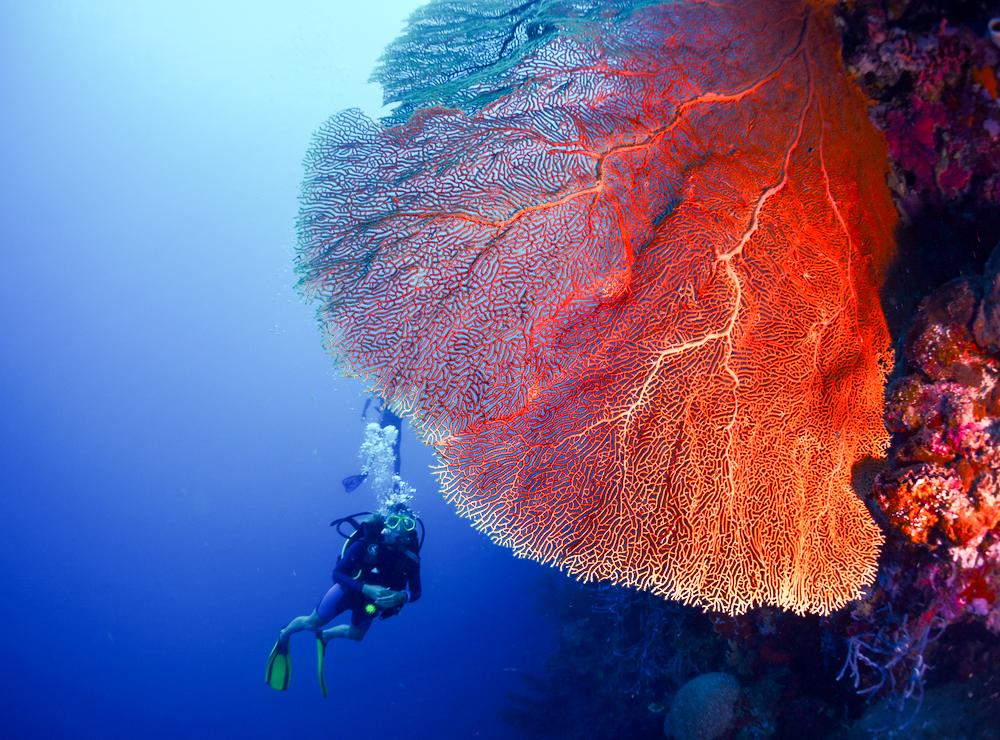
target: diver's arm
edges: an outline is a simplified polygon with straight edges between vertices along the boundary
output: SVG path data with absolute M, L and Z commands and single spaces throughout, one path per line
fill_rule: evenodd
M 361 594 L 364 585 L 360 579 L 355 578 L 355 574 L 361 569 L 365 547 L 363 542 L 356 542 L 348 548 L 344 557 L 335 568 L 332 575 L 334 582 L 346 590 Z

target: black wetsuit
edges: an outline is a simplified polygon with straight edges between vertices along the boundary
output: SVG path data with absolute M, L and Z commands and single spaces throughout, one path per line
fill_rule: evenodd
M 351 623 L 356 626 L 369 626 L 374 616 L 366 613 L 365 608 L 371 602 L 362 592 L 363 585 L 383 586 L 396 591 L 406 591 L 408 595 L 407 602 L 414 602 L 421 597 L 421 589 L 419 557 L 411 550 L 388 546 L 382 541 L 367 542 L 360 540 L 350 545 L 332 573 L 334 584 L 317 605 L 316 610 L 324 624 L 346 610 L 352 610 Z M 395 614 L 401 607 L 392 610 L 382 611 L 383 616 Z

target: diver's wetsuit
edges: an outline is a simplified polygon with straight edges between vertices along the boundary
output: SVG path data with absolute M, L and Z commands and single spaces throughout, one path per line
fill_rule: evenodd
M 350 545 L 332 573 L 334 584 L 322 598 L 316 608 L 321 624 L 325 624 L 347 609 L 352 610 L 351 625 L 368 629 L 375 616 L 365 613 L 365 607 L 369 602 L 362 592 L 363 585 L 378 585 L 397 591 L 407 589 L 409 603 L 420 599 L 421 591 L 419 559 L 411 557 L 407 551 L 390 547 L 381 542 L 367 542 L 360 540 Z

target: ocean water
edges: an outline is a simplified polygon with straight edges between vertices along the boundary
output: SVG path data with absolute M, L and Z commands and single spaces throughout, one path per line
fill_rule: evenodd
M 295 294 L 292 261 L 301 161 L 314 130 L 332 113 L 353 105 L 378 115 L 381 91 L 366 81 L 381 49 L 400 31 L 417 2 L 194 3 L 66 0 L 43 3 L 3 3 L 0 9 L 0 314 L 5 318 L 0 340 L 0 448 L 3 605 L 2 736 L 6 738 L 266 738 L 372 736 L 505 738 L 516 735 L 497 715 L 509 691 L 521 688 L 523 674 L 541 669 L 555 639 L 537 588 L 556 576 L 540 565 L 515 559 L 474 531 L 441 500 L 428 468 L 433 456 L 406 431 L 403 442 L 403 475 L 419 489 L 415 505 L 427 523 L 422 599 L 397 618 L 376 623 L 362 644 L 331 644 L 327 657 L 328 701 L 319 697 L 311 635 L 294 638 L 291 690 L 273 693 L 263 682 L 265 660 L 278 629 L 294 615 L 308 613 L 327 587 L 340 540 L 327 525 L 332 518 L 374 506 L 366 487 L 345 495 L 338 481 L 356 471 L 364 395 L 359 384 L 338 376 L 323 349 L 312 310 Z
M 445 0 L 394 47 L 384 80 L 401 104 L 394 112 L 368 78 L 382 51 L 423 1 L 273 3 L 52 0 L 44 3 L 0 2 L 0 626 L 5 637 L 0 738 L 998 738 L 1000 529 L 976 530 L 995 507 L 996 83 L 1000 57 L 987 33 L 985 0 L 963 4 L 861 0 L 837 7 L 841 41 L 816 3 L 474 0 L 479 14 Z M 423 324 L 435 348 L 406 362 L 412 372 L 449 365 L 449 398 L 482 400 L 496 413 L 482 369 L 520 352 L 509 329 L 517 308 L 525 338 L 522 379 L 542 378 L 500 445 L 464 438 L 499 487 L 532 501 L 514 516 L 545 547 L 534 554 L 610 577 L 699 567 L 701 591 L 673 591 L 688 607 L 645 591 L 580 585 L 477 534 L 438 494 L 432 451 L 403 429 L 402 471 L 424 521 L 423 598 L 396 618 L 375 624 L 362 644 L 337 641 L 327 651 L 325 701 L 316 674 L 313 636 L 293 637 L 291 689 L 275 693 L 263 681 L 268 653 L 281 626 L 310 612 L 328 587 L 342 540 L 328 523 L 377 506 L 369 485 L 348 493 L 340 480 L 359 472 L 367 396 L 325 353 L 313 309 L 295 292 L 297 249 L 318 264 L 309 287 L 334 292 L 357 274 L 355 245 L 384 247 L 392 281 L 359 283 L 356 304 L 378 307 L 352 319 L 367 347 L 386 328 L 386 309 L 445 306 L 462 320 Z M 734 565 L 782 560 L 780 547 L 731 549 L 722 497 L 765 535 L 787 516 L 796 531 L 845 532 L 802 517 L 801 492 L 847 494 L 824 486 L 847 469 L 830 454 L 800 455 L 810 431 L 826 423 L 785 413 L 809 405 L 776 380 L 808 376 L 815 409 L 848 409 L 843 363 L 784 366 L 785 354 L 820 360 L 839 345 L 820 336 L 859 337 L 861 348 L 895 345 L 896 370 L 914 385 L 889 385 L 888 419 L 905 404 L 913 435 L 895 428 L 887 464 L 869 457 L 853 468 L 852 484 L 869 508 L 829 557 L 801 557 L 857 577 L 875 552 L 875 520 L 885 537 L 875 584 L 841 580 L 840 601 L 860 596 L 823 619 L 784 611 L 772 593 L 803 595 L 783 582 L 762 600 L 743 587 L 765 582 Z M 752 397 L 769 399 L 740 418 L 710 362 L 661 366 L 662 351 L 645 378 L 633 373 L 648 351 L 701 309 L 695 282 L 686 278 L 702 227 L 748 228 L 727 336 L 748 315 L 743 357 Z M 464 116 L 427 113 L 395 131 L 385 146 L 352 114 L 326 129 L 304 199 L 309 214 L 342 210 L 338 189 L 351 177 L 369 184 L 348 219 L 295 235 L 304 158 L 314 133 L 334 113 L 358 106 L 372 119 L 403 121 L 421 107 L 461 107 Z M 648 446 L 687 397 L 677 439 L 693 438 L 733 407 L 727 440 L 716 423 L 716 450 L 771 439 L 746 465 L 731 464 L 727 488 L 709 455 Z M 935 498 L 894 476 L 920 456 L 936 460 L 942 406 L 966 489 L 933 468 L 927 479 L 941 484 Z M 733 91 L 726 79 L 758 81 L 677 127 L 671 95 L 704 86 Z M 752 481 L 791 481 L 766 506 L 742 507 L 732 471 Z M 852 329 L 816 335 L 812 331 L 852 312 L 809 313 L 850 294 L 860 310 Z M 635 400 L 614 437 L 624 455 L 596 456 L 622 392 Z M 427 227 L 379 232 L 371 222 L 391 202 L 400 216 L 432 217 Z M 814 225 L 838 221 L 848 252 L 811 250 Z M 965 514 L 948 533 L 920 512 L 931 498 Z M 588 287 L 553 309 L 562 263 Z M 882 397 L 876 382 L 855 405 L 877 429 Z M 635 205 L 595 220 L 595 203 L 628 192 Z M 787 268 L 754 264 L 758 233 L 763 254 L 790 248 Z M 835 267 L 886 258 L 886 280 Z M 932 383 L 937 353 L 956 350 L 947 371 L 959 382 Z M 849 88 L 836 61 L 841 52 L 872 108 Z M 428 306 L 443 281 L 471 288 Z M 818 485 L 785 476 L 807 458 Z M 675 127 L 660 154 L 632 155 Z M 790 316 L 773 336 L 755 316 Z M 654 297 L 641 310 L 617 312 L 642 292 Z M 762 192 L 757 206 L 718 193 Z M 985 318 L 970 340 L 957 324 Z M 870 121 L 885 127 L 888 162 Z M 414 287 L 403 302 L 383 285 Z

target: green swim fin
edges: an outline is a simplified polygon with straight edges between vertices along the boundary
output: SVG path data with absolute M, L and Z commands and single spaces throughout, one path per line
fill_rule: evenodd
M 279 639 L 275 644 L 269 656 L 266 669 L 265 680 L 272 689 L 279 691 L 283 691 L 287 689 L 290 681 L 291 667 L 290 657 L 287 644 L 282 645 Z
M 324 676 L 324 662 L 326 645 L 321 636 L 317 636 L 317 666 L 318 678 L 323 698 L 327 698 L 328 694 Z

